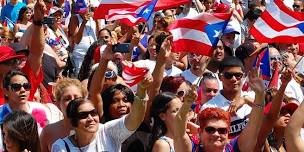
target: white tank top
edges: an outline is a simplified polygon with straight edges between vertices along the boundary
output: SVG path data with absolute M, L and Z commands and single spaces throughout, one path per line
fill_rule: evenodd
M 75 44 L 73 54 L 74 58 L 75 57 L 83 58 L 85 55 L 87 51 L 91 44 L 97 40 L 96 33 L 96 24 L 95 22 L 91 17 L 89 21 L 87 21 L 87 22 L 84 29 L 82 38 L 79 44 Z M 79 20 L 79 25 L 81 25 L 83 21 L 83 20 L 80 15 L 77 14 L 78 22 Z

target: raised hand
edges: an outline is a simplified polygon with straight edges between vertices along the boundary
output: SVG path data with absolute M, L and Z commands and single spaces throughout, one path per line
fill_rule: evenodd
M 281 80 L 282 84 L 286 85 L 291 81 L 293 73 L 291 69 L 289 68 L 288 68 L 282 73 L 281 78 Z
M 157 58 L 161 58 L 161 60 L 165 61 L 169 58 L 171 54 L 172 42 L 173 36 L 171 35 L 166 38 L 165 39 L 162 44 L 160 50 L 159 54 Z
M 149 72 L 145 77 L 144 79 L 139 82 L 138 87 L 143 88 L 141 89 L 146 89 L 151 86 L 152 82 L 153 82 L 153 78 L 151 74 Z
M 45 4 L 43 0 L 38 0 L 35 5 L 34 8 L 34 21 L 42 21 L 44 17 L 44 15 L 47 9 Z
M 102 45 L 100 48 L 100 53 L 102 53 L 101 56 L 102 58 L 108 60 L 112 60 L 114 55 L 113 51 L 112 50 L 114 44 L 115 46 L 115 43 L 111 41 L 106 44 L 108 45 Z
M 198 95 L 197 92 L 197 87 L 194 85 L 192 85 L 191 88 L 187 93 L 183 99 L 184 101 L 184 103 L 191 103 L 192 105 L 192 102 L 196 101 Z
M 243 106 L 245 103 L 246 105 L 246 102 L 244 98 L 242 97 L 239 98 L 235 101 L 231 103 L 227 111 L 232 115 L 236 115 L 237 110 Z
M 262 79 L 258 77 L 258 71 L 259 70 L 255 69 L 249 72 L 249 85 L 252 90 L 257 94 L 263 94 L 265 89 L 265 86 Z

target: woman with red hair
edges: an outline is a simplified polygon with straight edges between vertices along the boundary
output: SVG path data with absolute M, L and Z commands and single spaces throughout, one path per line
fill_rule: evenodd
M 264 107 L 265 87 L 263 83 L 263 80 L 258 77 L 257 71 L 249 73 L 249 84 L 252 89 L 256 95 L 254 105 L 250 114 L 249 119 L 250 120 L 247 124 L 245 128 L 240 135 L 234 138 L 229 141 L 228 136 L 230 128 L 230 114 L 222 109 L 216 108 L 206 108 L 199 114 L 200 130 L 199 130 L 201 145 L 193 147 L 191 142 L 188 136 L 185 131 L 186 125 L 187 113 L 191 106 L 191 100 L 184 100 L 184 103 L 177 114 L 174 120 L 174 147 L 176 152 L 180 151 L 187 152 L 195 151 L 198 152 L 236 152 L 253 151 L 257 141 L 257 137 L 262 123 L 263 111 Z

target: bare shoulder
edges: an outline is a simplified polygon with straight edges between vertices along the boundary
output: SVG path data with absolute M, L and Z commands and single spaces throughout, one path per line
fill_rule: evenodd
M 168 144 L 169 143 L 163 140 L 159 140 L 159 139 L 154 143 L 153 147 L 152 152 L 166 152 L 170 151 L 170 145 Z
M 63 120 L 59 121 L 55 123 L 49 124 L 44 128 L 43 129 L 40 136 L 41 138 L 41 140 L 45 140 L 47 142 L 52 142 L 52 143 L 56 141 L 58 139 L 66 136 L 65 134 L 61 134 L 64 132 L 62 132 L 62 128 L 64 128 L 63 121 L 61 121 Z

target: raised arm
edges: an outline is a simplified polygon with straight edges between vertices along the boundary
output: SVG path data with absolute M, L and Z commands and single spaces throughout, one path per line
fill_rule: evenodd
M 304 149 L 304 143 L 301 137 L 300 132 L 301 129 L 304 123 L 304 116 L 303 118 L 304 112 L 304 101 L 302 101 L 302 102 L 298 108 L 293 114 L 290 119 L 286 129 L 285 132 L 285 139 L 287 151 L 294 152 L 302 152 Z
M 38 0 L 34 8 L 34 16 L 33 20 L 34 24 L 33 23 L 30 28 L 31 28 L 31 34 L 32 36 L 31 41 L 29 47 L 30 52 L 28 57 L 28 61 L 31 69 L 32 69 L 34 75 L 37 77 L 39 74 L 42 61 L 42 57 L 44 48 L 45 40 L 44 33 L 44 29 L 42 25 L 42 20 L 43 20 L 46 9 L 46 6 L 43 0 Z M 38 23 L 39 24 L 36 24 L 34 23 Z
M 71 38 L 74 43 L 79 44 L 83 36 L 84 29 L 87 22 L 90 18 L 90 13 L 89 13 L 85 14 L 85 15 L 81 24 L 79 28 L 79 24 L 78 17 L 75 15 L 73 15 L 70 20 L 69 27 L 69 34 Z
M 186 132 L 187 119 L 187 115 L 189 111 L 193 101 L 196 101 L 197 96 L 196 87 L 194 86 L 192 86 L 190 91 L 189 92 L 184 98 L 184 102 L 182 106 L 179 110 L 174 120 L 174 129 L 173 127 L 174 133 L 174 148 L 176 152 L 191 152 L 192 150 L 192 146 L 191 141 L 189 137 Z
M 240 135 L 238 141 L 238 143 L 240 151 L 253 151 L 255 147 L 257 140 L 258 135 L 263 119 L 261 119 L 263 116 L 264 105 L 265 91 L 264 93 L 265 87 L 262 79 L 258 77 L 258 73 L 257 70 L 254 70 L 249 73 L 249 83 L 250 87 L 255 93 L 255 106 L 252 107 L 252 110 L 249 117 L 249 121 L 247 125 Z
M 256 146 L 255 151 L 261 151 L 262 147 L 265 143 L 266 139 L 274 125 L 275 121 L 278 119 L 280 111 L 284 93 L 286 88 L 288 84 L 292 78 L 292 73 L 290 69 L 288 69 L 282 74 L 281 79 L 282 84 L 280 87 L 272 102 L 271 107 L 268 113 L 267 113 L 263 119 L 263 122 L 261 128 L 259 132 L 258 138 Z
M 113 55 L 112 49 L 112 45 L 109 44 L 105 49 L 102 56 L 98 66 L 95 71 L 90 84 L 89 93 L 89 98 L 93 103 L 96 108 L 97 108 L 100 118 L 103 116 L 103 103 L 101 95 L 101 91 L 102 91 L 105 79 L 105 73 L 107 69 L 108 62 L 112 59 Z M 104 46 L 101 47 L 101 48 L 102 49 Z
M 152 76 L 150 75 L 148 75 L 138 84 L 137 88 L 137 92 L 135 96 L 134 101 L 132 105 L 130 113 L 126 116 L 125 125 L 127 129 L 132 131 L 137 129 L 143 121 L 144 120 L 147 104 L 148 99 L 147 94 L 147 89 L 151 84 L 153 80 Z
M 149 120 L 150 108 L 154 99 L 155 96 L 159 94 L 159 92 L 163 78 L 163 74 L 165 70 L 165 66 L 166 62 L 170 56 L 171 51 L 172 37 L 173 36 L 170 36 L 166 38 L 162 44 L 158 56 L 157 54 L 156 63 L 154 70 L 152 74 L 153 78 L 153 82 L 149 89 L 148 96 L 149 94 L 149 100 L 145 116 L 145 123 L 146 121 L 149 125 Z

